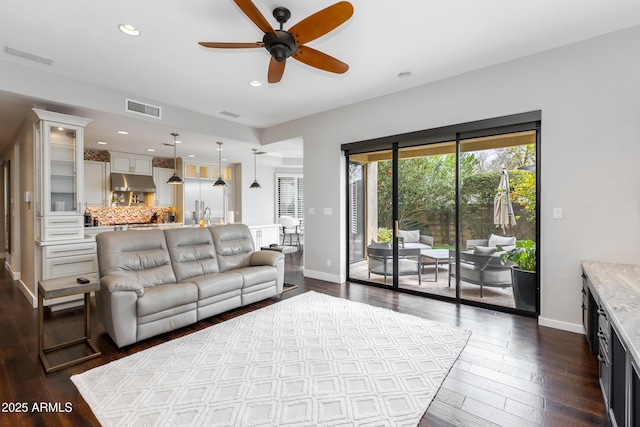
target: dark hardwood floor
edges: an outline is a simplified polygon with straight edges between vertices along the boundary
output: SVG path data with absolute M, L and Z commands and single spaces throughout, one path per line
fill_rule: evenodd
M 175 338 L 308 291 L 312 290 L 442 322 L 473 331 L 470 340 L 444 382 L 421 422 L 420 426 L 607 426 L 608 422 L 597 378 L 598 374 L 596 359 L 588 350 L 584 336 L 538 326 L 534 319 L 449 303 L 358 284 L 334 284 L 302 277 L 300 254 L 287 257 L 286 282 L 298 285 L 281 296 L 228 312 L 174 332 L 162 335 L 119 350 L 105 332 L 93 312 L 93 338 L 102 353 L 101 357 L 46 376 L 37 355 L 36 310 L 32 309 L 14 282 L 3 269 L 0 276 L 0 426 L 95 426 L 99 424 L 71 381 L 70 376 Z M 82 308 L 45 314 L 46 345 L 82 335 Z M 77 349 L 62 352 L 61 357 L 75 357 Z

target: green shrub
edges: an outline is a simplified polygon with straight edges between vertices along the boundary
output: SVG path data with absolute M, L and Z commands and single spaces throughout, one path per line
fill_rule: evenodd
M 388 228 L 380 227 L 382 228 L 378 228 L 377 233 L 377 240 L 380 242 L 391 242 L 393 234 L 392 235 L 392 230 Z

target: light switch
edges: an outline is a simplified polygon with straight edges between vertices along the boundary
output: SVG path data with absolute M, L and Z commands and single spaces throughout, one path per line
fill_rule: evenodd
M 313 215 L 314 213 L 315 215 L 315 209 L 313 208 L 309 208 L 309 214 Z
M 554 208 L 553 211 L 553 218 L 556 219 L 562 219 L 563 217 L 563 209 L 561 208 Z
M 332 215 L 332 208 L 324 208 L 324 215 Z

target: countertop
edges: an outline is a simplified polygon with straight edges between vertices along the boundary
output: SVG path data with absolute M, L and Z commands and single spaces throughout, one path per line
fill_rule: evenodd
M 600 305 L 607 311 L 610 319 L 635 362 L 640 366 L 640 265 L 611 263 L 592 261 L 582 261 L 582 267 L 595 288 Z

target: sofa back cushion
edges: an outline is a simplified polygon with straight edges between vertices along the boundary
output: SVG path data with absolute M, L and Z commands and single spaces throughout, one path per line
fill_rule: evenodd
M 176 283 L 176 278 L 172 266 L 163 230 L 128 230 L 126 231 L 113 231 L 101 233 L 96 236 L 99 273 L 101 277 L 114 273 L 125 276 L 146 287 L 169 283 Z
M 192 277 L 219 272 L 218 264 L 214 246 L 212 234 L 208 228 L 196 228 L 175 228 L 164 230 L 168 249 L 171 259 L 172 264 L 177 280 L 181 281 Z
M 493 247 L 502 246 L 506 251 L 516 246 L 516 236 L 510 237 L 500 236 L 491 234 L 488 241 L 488 246 Z
M 419 243 L 420 241 L 420 231 L 418 230 L 399 230 L 398 232 L 398 236 L 404 239 L 404 243 Z
M 250 266 L 250 259 L 255 250 L 254 243 L 250 230 L 245 224 L 230 224 L 226 225 L 209 226 L 213 238 L 218 264 L 221 273 L 233 269 Z

